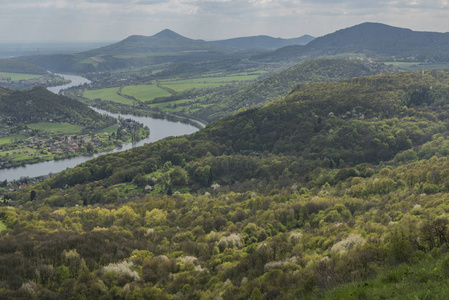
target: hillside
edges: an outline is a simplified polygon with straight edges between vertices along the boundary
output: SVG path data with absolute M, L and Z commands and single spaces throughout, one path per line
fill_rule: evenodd
M 309 35 L 304 35 L 300 37 L 288 39 L 270 37 L 270 36 L 261 35 L 259 36 L 241 37 L 228 39 L 224 40 L 212 41 L 211 43 L 233 48 L 246 49 L 275 49 L 288 46 L 295 45 L 304 45 L 308 43 L 315 38 Z
M 170 30 L 166 29 L 152 36 L 131 36 L 117 43 L 103 47 L 72 55 L 51 55 L 22 57 L 18 59 L 35 64 L 49 70 L 56 72 L 74 72 L 81 73 L 94 72 L 162 64 L 164 63 L 206 61 L 210 59 L 223 57 L 232 52 L 230 49 L 217 45 L 211 44 L 201 40 L 195 40 L 184 37 Z
M 5 298 L 147 298 L 170 299 L 176 298 L 273 299 L 428 298 L 432 296 L 443 299 L 449 295 L 447 284 L 449 257 L 449 221 L 447 217 L 448 163 L 449 71 L 432 71 L 385 74 L 347 79 L 337 82 L 300 84 L 285 97 L 258 108 L 253 108 L 210 124 L 193 135 L 167 139 L 132 150 L 100 157 L 57 175 L 35 186 L 5 194 L 5 202 L 12 206 L 0 208 L 0 219 L 7 227 L 0 234 L 0 295 Z
M 419 32 L 378 23 L 363 23 L 358 25 L 337 31 L 315 39 L 305 46 L 291 46 L 279 49 L 273 52 L 256 56 L 252 58 L 264 61 L 295 61 L 326 56 L 331 56 L 347 54 L 378 58 L 384 58 L 409 61 L 434 61 L 447 62 L 449 59 L 448 53 L 449 49 L 449 33 L 427 32 Z
M 14 91 L 3 89 L 0 93 L 0 117 L 4 120 L 8 119 L 10 123 L 24 123 L 26 124 L 40 122 L 65 122 L 95 128 L 100 128 L 111 122 L 109 118 L 101 115 L 92 110 L 86 105 L 76 100 L 55 94 L 42 87 L 36 87 L 32 89 L 23 91 Z
M 27 63 L 10 59 L 0 59 L 0 72 L 13 73 L 33 74 L 40 75 L 45 75 L 49 72 L 37 66 Z
M 337 81 L 346 78 L 375 75 L 381 73 L 391 72 L 395 69 L 384 65 L 361 60 L 335 59 L 318 59 L 304 62 L 294 66 L 260 81 L 256 82 L 207 108 L 197 111 L 194 116 L 205 120 L 212 121 L 231 114 L 243 108 L 264 104 L 284 95 L 298 84 L 303 83 L 318 82 Z

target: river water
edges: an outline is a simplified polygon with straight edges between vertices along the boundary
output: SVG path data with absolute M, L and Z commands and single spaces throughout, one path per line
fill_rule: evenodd
M 23 177 L 28 177 L 32 178 L 49 174 L 56 174 L 68 168 L 72 168 L 79 164 L 99 156 L 107 153 L 118 152 L 126 150 L 159 140 L 171 136 L 179 136 L 196 132 L 199 129 L 191 125 L 179 122 L 174 122 L 163 119 L 157 119 L 149 117 L 142 117 L 120 114 L 120 116 L 126 119 L 132 119 L 138 122 L 142 123 L 150 128 L 150 136 L 136 143 L 132 143 L 124 144 L 122 148 L 89 156 L 81 156 L 55 161 L 51 161 L 33 164 L 22 167 L 0 170 L 0 181 L 9 180 L 7 181 L 17 180 Z M 90 82 L 91 81 L 79 76 L 71 75 L 57 74 L 72 81 L 70 84 L 56 87 L 48 88 L 52 92 L 57 93 L 61 90 L 67 88 Z M 117 118 L 119 115 L 95 108 L 91 108 L 100 113 L 106 114 Z

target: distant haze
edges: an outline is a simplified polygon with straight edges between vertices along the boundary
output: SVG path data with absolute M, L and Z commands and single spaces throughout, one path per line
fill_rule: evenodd
M 367 0 L 181 0 L 30 0 L 11 1 L 1 1 L 0 20 L 0 43 L 24 41 L 117 41 L 132 35 L 152 35 L 164 29 L 169 28 L 185 36 L 196 39 L 215 40 L 245 36 L 266 35 L 285 38 L 291 38 L 309 34 L 316 37 L 364 22 L 378 22 L 419 31 L 431 31 L 444 32 L 448 31 L 449 0 L 381 0 L 377 1 Z

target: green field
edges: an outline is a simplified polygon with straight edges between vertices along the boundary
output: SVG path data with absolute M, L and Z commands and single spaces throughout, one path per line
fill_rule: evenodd
M 112 88 L 107 88 L 95 90 L 86 90 L 83 95 L 83 97 L 90 99 L 100 99 L 104 101 L 110 101 L 123 104 L 131 105 L 135 102 L 133 100 L 125 98 L 117 94 L 118 90 L 119 92 L 119 87 L 114 87 Z
M 390 65 L 407 70 L 412 71 L 428 70 L 435 69 L 449 69 L 449 63 L 434 63 L 414 62 L 383 62 L 387 65 Z
M 0 231 L 6 230 L 6 226 L 1 220 L 0 223 Z
M 123 88 L 122 93 L 127 95 L 132 96 L 139 100 L 144 102 L 153 100 L 154 99 L 158 97 L 167 97 L 171 95 L 171 94 L 155 85 L 138 85 L 136 86 L 127 86 Z
M 30 157 L 34 156 L 37 150 L 35 149 L 30 148 L 26 147 L 28 148 L 17 149 L 5 151 L 0 151 L 0 156 L 4 157 L 8 157 L 15 161 L 20 161 L 30 159 Z
M 13 81 L 16 81 L 33 79 L 39 78 L 44 76 L 42 75 L 25 74 L 17 73 L 10 73 L 0 72 L 0 80 L 4 79 L 8 79 L 7 78 Z
M 0 137 L 0 145 L 5 144 L 11 143 L 12 142 L 19 141 L 25 138 L 25 136 L 17 134 L 15 134 L 10 136 L 4 137 Z
M 165 81 L 160 83 L 161 86 L 165 86 L 174 90 L 178 92 L 189 90 L 195 88 L 199 89 L 204 88 L 215 88 L 224 85 L 236 83 L 244 81 L 251 81 L 257 79 L 260 75 L 251 75 L 244 74 L 240 75 L 224 76 L 210 77 L 206 77 L 190 79 L 170 81 Z
M 100 131 L 96 133 L 99 135 L 103 135 L 105 133 L 111 134 L 117 132 L 117 130 L 119 127 L 119 125 L 117 124 Z
M 174 56 L 183 55 L 183 53 L 175 52 L 166 52 L 162 53 L 139 53 L 131 54 L 117 55 L 113 57 L 116 58 L 125 59 L 138 58 L 156 57 L 158 56 Z
M 79 62 L 82 64 L 90 64 L 94 66 L 95 67 L 97 67 L 99 63 L 91 58 L 87 58 Z
M 183 100 L 179 100 L 168 102 L 158 103 L 150 104 L 149 107 L 154 108 L 165 108 L 172 105 L 185 103 L 193 100 L 191 99 L 181 99 Z
M 49 123 L 44 122 L 40 123 L 36 123 L 28 124 L 27 126 L 32 129 L 46 131 L 56 133 L 65 134 L 69 134 L 78 133 L 82 131 L 83 127 L 78 125 L 74 125 L 67 123 Z

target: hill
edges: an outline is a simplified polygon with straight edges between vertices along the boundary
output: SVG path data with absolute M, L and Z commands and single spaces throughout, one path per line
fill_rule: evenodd
M 4 120 L 8 119 L 10 123 L 24 123 L 26 124 L 40 122 L 63 122 L 75 124 L 93 128 L 100 128 L 111 122 L 109 118 L 101 115 L 92 110 L 86 105 L 76 100 L 55 94 L 42 87 L 36 87 L 29 90 L 21 91 L 14 91 L 3 89 L 0 93 L 0 116 Z
M 152 36 L 131 36 L 117 43 L 107 46 L 72 55 L 54 55 L 22 57 L 18 59 L 35 64 L 49 70 L 56 72 L 73 72 L 82 73 L 104 71 L 134 67 L 139 67 L 158 64 L 176 62 L 188 62 L 203 61 L 218 57 L 223 57 L 233 51 L 218 45 L 214 45 L 201 40 L 195 40 L 184 37 L 170 30 L 166 29 Z
M 18 61 L 11 59 L 0 59 L 0 72 L 13 73 L 33 74 L 40 75 L 45 75 L 49 73 L 45 70 L 35 65 L 30 64 L 25 62 Z
M 250 109 L 212 123 L 193 135 L 167 139 L 125 152 L 102 156 L 53 177 L 35 186 L 5 194 L 6 203 L 13 206 L 0 208 L 0 217 L 6 228 L 0 235 L 0 295 L 5 298 L 28 298 L 34 295 L 41 298 L 169 298 L 278 299 L 307 298 L 313 299 L 384 298 L 423 298 L 426 294 L 445 299 L 448 294 L 447 281 L 449 221 L 446 215 L 449 175 L 448 164 L 449 71 L 394 73 L 347 79 L 337 82 L 299 84 L 286 96 L 264 106 Z
M 236 112 L 242 108 L 265 104 L 275 99 L 284 95 L 298 84 L 303 83 L 318 82 L 337 81 L 346 78 L 375 75 L 382 73 L 391 72 L 395 69 L 382 64 L 359 60 L 337 59 L 318 59 L 304 62 L 296 65 L 260 81 L 256 82 L 207 108 L 197 111 L 194 116 L 205 120 L 212 121 Z
M 273 52 L 256 56 L 253 58 L 265 61 L 295 61 L 325 56 L 331 56 L 349 54 L 361 56 L 410 61 L 448 61 L 449 41 L 449 33 L 427 32 L 418 32 L 408 29 L 400 28 L 378 23 L 363 23 L 358 25 L 337 31 L 315 39 L 305 46 L 291 46 L 279 49 Z
M 186 53 L 199 51 L 203 53 L 212 52 L 223 52 L 226 48 L 214 45 L 201 40 L 193 40 L 180 35 L 168 29 L 166 29 L 152 36 L 131 36 L 117 43 L 82 53 L 83 54 L 89 56 L 120 55 L 126 55 L 144 53 L 168 53 L 172 52 L 179 53 Z
M 270 37 L 270 36 L 261 35 L 259 36 L 241 37 L 215 41 L 209 42 L 211 43 L 233 48 L 246 49 L 275 49 L 288 46 L 295 45 L 304 45 L 308 43 L 315 38 L 309 35 L 304 35 L 300 37 L 296 38 L 287 39 L 277 38 Z

